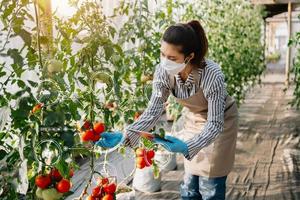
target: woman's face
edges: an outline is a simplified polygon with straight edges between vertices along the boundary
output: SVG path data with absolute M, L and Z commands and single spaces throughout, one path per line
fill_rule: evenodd
M 183 63 L 185 61 L 185 57 L 183 53 L 180 52 L 180 47 L 166 42 L 164 41 L 161 42 L 161 47 L 160 51 L 161 53 L 161 57 L 164 57 L 177 63 Z

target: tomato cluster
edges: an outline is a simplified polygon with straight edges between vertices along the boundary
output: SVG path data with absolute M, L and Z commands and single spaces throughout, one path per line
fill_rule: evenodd
M 114 182 L 110 182 L 108 178 L 99 178 L 97 184 L 97 186 L 92 190 L 92 194 L 87 197 L 86 200 L 114 200 L 116 189 L 117 187 L 115 183 Z
M 147 150 L 143 148 L 138 148 L 136 151 L 136 164 L 137 168 L 142 169 L 145 167 L 148 167 L 152 165 L 153 159 L 155 155 L 155 154 L 154 150 Z
M 99 140 L 101 135 L 105 130 L 105 124 L 101 122 L 99 122 L 95 123 L 92 127 L 92 123 L 88 121 L 85 121 L 83 125 L 80 130 L 81 132 L 81 140 L 84 142 L 93 141 L 95 142 Z
M 53 200 L 60 199 L 63 195 L 63 193 L 69 192 L 71 187 L 72 187 L 71 181 L 69 179 L 70 178 L 74 175 L 73 169 L 70 169 L 68 179 L 66 178 L 62 177 L 60 173 L 57 168 L 52 168 L 49 174 L 41 174 L 35 177 L 35 184 L 37 187 L 36 196 L 41 199 L 48 200 Z

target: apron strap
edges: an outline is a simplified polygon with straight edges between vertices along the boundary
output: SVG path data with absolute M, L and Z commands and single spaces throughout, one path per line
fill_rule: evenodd
M 196 89 L 199 84 L 199 80 L 200 80 L 198 68 L 193 68 L 192 72 L 193 74 L 194 83 L 196 84 Z
M 172 90 L 173 92 L 175 85 L 175 76 L 169 75 L 170 85 L 170 90 Z

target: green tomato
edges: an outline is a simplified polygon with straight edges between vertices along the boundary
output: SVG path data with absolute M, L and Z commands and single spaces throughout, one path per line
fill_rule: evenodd
M 63 67 L 63 65 L 61 61 L 54 59 L 53 59 L 49 61 L 47 67 L 48 72 L 51 73 L 55 73 L 60 72 Z
M 63 195 L 63 194 L 58 192 L 55 188 L 51 188 L 49 189 L 45 189 L 42 193 L 43 199 L 46 200 L 56 200 L 60 199 Z
M 37 188 L 36 192 L 36 196 L 41 199 L 43 198 L 42 194 L 43 190 L 41 188 Z

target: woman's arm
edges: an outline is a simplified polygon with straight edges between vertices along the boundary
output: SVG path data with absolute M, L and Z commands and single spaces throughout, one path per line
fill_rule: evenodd
M 202 131 L 197 135 L 186 142 L 188 149 L 189 154 L 184 156 L 190 161 L 202 148 L 207 146 L 212 143 L 217 136 L 223 131 L 224 127 L 224 114 L 226 99 L 226 89 L 225 82 L 223 74 L 217 76 L 213 79 L 211 84 L 206 84 L 210 86 L 206 90 L 204 87 L 204 94 L 208 102 L 208 110 L 207 121 Z
M 168 76 L 164 70 L 162 69 L 160 65 L 157 65 L 155 70 L 153 83 L 152 84 L 152 93 L 150 101 L 147 108 L 146 109 L 138 119 L 138 120 L 131 124 L 127 129 L 131 129 L 143 131 L 148 131 L 153 128 L 160 117 L 164 109 L 164 104 L 167 100 L 169 96 L 170 93 L 169 88 L 169 83 Z M 125 145 L 129 145 L 129 146 L 133 147 L 137 146 L 140 137 L 137 133 L 127 130 L 126 133 L 127 136 L 125 141 Z

